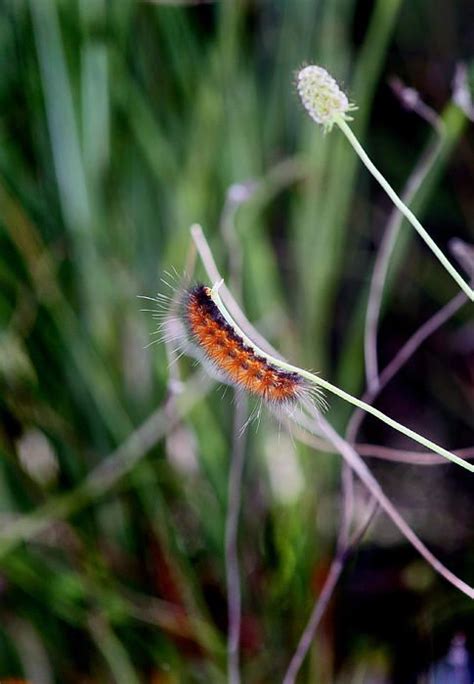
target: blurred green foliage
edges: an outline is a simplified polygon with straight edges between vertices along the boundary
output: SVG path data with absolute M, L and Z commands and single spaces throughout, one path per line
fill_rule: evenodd
M 468 239 L 474 163 L 472 141 L 465 136 L 462 154 L 451 161 L 467 121 L 448 101 L 453 65 L 461 55 L 457 38 L 463 31 L 464 3 L 441 4 L 435 11 L 429 1 L 239 0 L 208 3 L 137 2 L 130 0 L 3 0 L 0 9 L 0 451 L 0 677 L 23 675 L 36 684 L 79 682 L 218 682 L 226 680 L 226 615 L 224 549 L 227 479 L 232 437 L 233 394 L 209 387 L 186 360 L 179 367 L 192 400 L 179 409 L 168 398 L 168 362 L 163 344 L 146 347 L 153 324 L 136 295 L 154 295 L 166 270 L 184 268 L 190 248 L 189 225 L 203 224 L 223 273 L 228 276 L 249 317 L 286 357 L 320 371 L 354 393 L 363 390 L 363 321 L 371 266 L 390 207 L 369 180 L 341 134 L 324 136 L 303 114 L 292 85 L 293 71 L 306 61 L 324 64 L 347 88 L 358 107 L 353 127 L 397 188 L 401 188 L 430 136 L 429 125 L 404 111 L 385 85 L 394 70 L 444 112 L 447 135 L 441 156 L 416 200 L 443 247 L 453 234 Z M 337 523 L 339 459 L 295 444 L 285 433 L 275 442 L 275 421 L 264 413 L 259 429 L 249 428 L 240 534 L 243 583 L 243 682 L 278 682 L 289 661 L 330 561 Z M 414 674 L 431 659 L 422 645 L 436 638 L 435 654 L 449 642 L 450 630 L 473 622 L 467 601 L 433 577 L 404 582 L 402 571 L 417 559 L 390 531 L 390 524 L 379 522 L 365 557 L 351 566 L 356 588 L 345 582 L 300 679 L 315 682 L 390 681 L 416 681 L 400 674 L 400 621 L 409 615 L 407 633 L 422 655 L 406 657 Z M 447 367 L 454 361 L 443 339 L 404 380 L 409 385 L 384 399 L 388 412 L 447 443 L 472 434 L 472 379 Z M 388 359 L 411 331 L 450 296 L 454 287 L 405 226 L 391 278 L 389 310 L 382 324 L 383 352 Z M 472 574 L 474 558 L 461 552 L 469 538 L 467 515 L 459 522 L 456 510 L 444 510 L 429 538 L 450 553 L 460 573 Z M 390 493 L 408 507 L 421 504 L 407 485 L 420 471 L 379 468 Z M 391 617 L 377 612 L 370 558 L 390 599 L 394 628 L 376 630 Z M 249 199 L 236 209 L 230 193 L 249 181 L 256 183 Z M 465 184 L 433 194 L 446 168 Z M 350 410 L 335 401 L 328 418 L 342 430 Z M 426 532 L 430 509 L 429 492 L 421 487 L 424 514 L 415 519 Z M 439 471 L 425 480 L 455 505 L 441 484 Z M 395 437 L 372 427 L 371 438 L 389 443 Z M 390 554 L 398 580 L 378 561 Z M 463 330 L 469 315 L 461 311 L 452 327 Z M 148 418 L 145 434 L 128 438 Z M 235 258 L 242 263 L 242 274 L 231 271 Z M 370 624 L 351 609 L 375 616 Z M 431 30 L 412 33 L 413 21 Z M 461 525 L 450 546 L 449 529 Z M 100 485 L 86 477 L 98 471 Z

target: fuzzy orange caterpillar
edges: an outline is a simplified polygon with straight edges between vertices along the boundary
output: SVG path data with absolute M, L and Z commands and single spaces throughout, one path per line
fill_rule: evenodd
M 210 288 L 198 284 L 186 292 L 184 300 L 184 316 L 190 337 L 213 365 L 230 383 L 243 388 L 250 393 L 274 404 L 281 405 L 290 403 L 311 391 L 306 382 L 299 374 L 279 369 L 249 346 L 225 319 L 212 299 Z

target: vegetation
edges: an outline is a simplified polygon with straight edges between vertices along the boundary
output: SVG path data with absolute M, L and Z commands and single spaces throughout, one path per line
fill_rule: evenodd
M 474 421 L 472 306 L 410 226 L 403 224 L 337 127 L 327 136 L 308 119 L 296 95 L 294 75 L 304 62 L 326 65 L 358 107 L 351 126 L 376 163 L 466 279 L 472 276 L 469 247 L 451 239 L 473 242 L 473 146 L 467 81 L 451 82 L 462 59 L 469 72 L 473 41 L 467 2 L 445 3 L 435 11 L 429 0 L 323 0 L 243 0 L 207 2 L 115 0 L 3 0 L 0 11 L 0 678 L 22 677 L 36 684 L 226 682 L 252 684 L 282 681 L 318 596 L 326 600 L 297 682 L 423 682 L 428 670 L 435 678 L 455 635 L 467 658 L 474 620 L 473 600 L 444 580 L 406 541 L 389 518 L 369 506 L 367 490 L 342 469 L 342 459 L 318 437 L 280 422 L 268 410 L 241 432 L 254 405 L 209 378 L 187 358 L 170 365 L 167 345 L 156 343 L 156 323 L 137 297 L 168 291 L 161 278 L 174 269 L 212 285 L 190 237 L 190 225 L 200 222 L 224 280 L 252 324 L 284 357 L 359 397 L 369 387 L 368 401 L 403 424 L 464 457 L 472 456 Z M 449 569 L 468 584 L 474 584 L 472 475 L 452 464 L 432 465 L 432 455 L 413 456 L 413 443 L 371 417 L 363 419 L 344 401 L 332 396 L 326 419 L 364 457 L 373 474 L 412 529 Z M 379 316 L 367 334 L 366 315 L 374 265 L 383 253 L 384 236 L 393 235 Z M 420 347 L 406 350 L 403 367 L 377 396 L 380 373 L 410 336 L 442 310 Z M 243 607 L 239 633 L 228 634 L 229 585 L 232 610 Z M 235 576 L 235 533 L 240 573 L 241 603 Z M 357 542 L 348 549 L 348 520 Z

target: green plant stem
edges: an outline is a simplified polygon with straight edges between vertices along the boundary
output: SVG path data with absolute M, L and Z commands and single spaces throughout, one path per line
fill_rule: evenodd
M 434 452 L 469 471 L 474 473 L 474 465 L 466 461 L 386 415 L 372 406 L 356 398 L 333 384 L 310 372 L 281 360 L 263 351 L 243 332 L 231 317 L 220 297 L 218 291 L 223 281 L 216 282 L 210 291 L 210 296 L 227 322 L 236 330 L 246 344 L 275 366 L 289 372 L 297 373 L 314 385 L 322 388 L 374 416 L 389 426 Z
M 472 302 L 474 299 L 474 291 L 464 280 L 442 251 L 437 245 L 423 226 L 413 213 L 404 203 L 370 159 L 347 123 L 341 116 L 337 116 L 336 122 L 366 167 L 381 185 L 396 206 L 417 231 L 422 238 L 444 267 Z

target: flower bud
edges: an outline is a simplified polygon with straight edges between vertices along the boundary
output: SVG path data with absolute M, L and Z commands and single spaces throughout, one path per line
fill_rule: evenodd
M 347 112 L 355 109 L 354 105 L 349 103 L 347 96 L 342 91 L 333 77 L 322 67 L 311 65 L 300 70 L 297 77 L 297 89 L 304 106 L 313 120 L 330 130 L 338 117 L 348 120 Z

